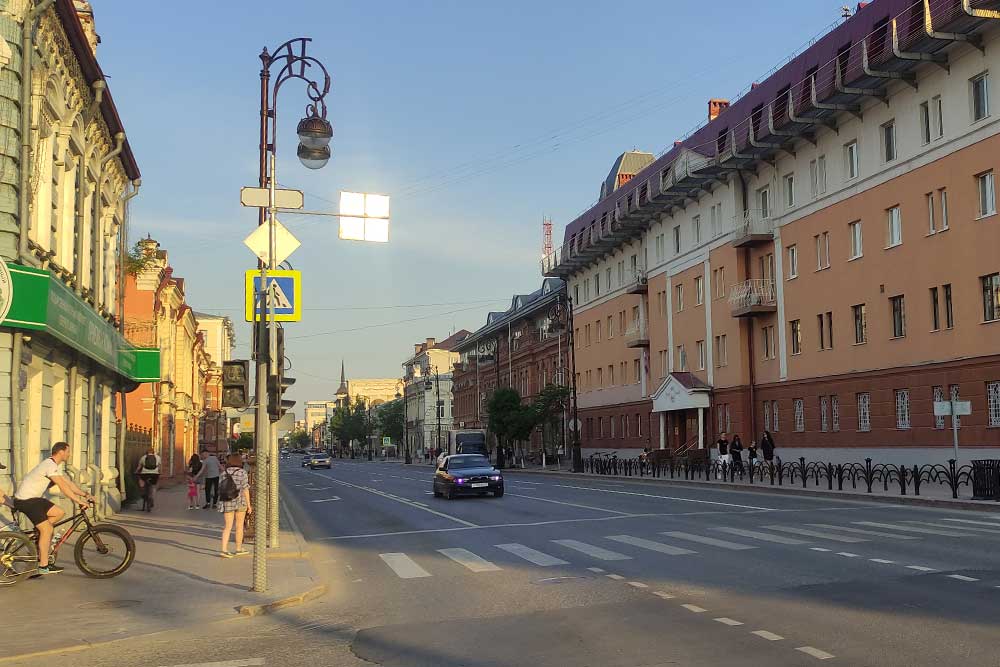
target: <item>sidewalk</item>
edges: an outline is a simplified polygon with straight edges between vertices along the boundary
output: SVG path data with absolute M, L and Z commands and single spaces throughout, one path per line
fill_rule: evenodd
M 213 510 L 186 510 L 186 488 L 176 487 L 157 494 L 157 506 L 151 514 L 128 510 L 112 517 L 108 521 L 126 527 L 135 539 L 137 550 L 136 560 L 128 571 L 115 579 L 101 580 L 86 578 L 76 567 L 69 542 L 60 549 L 59 564 L 66 568 L 64 572 L 0 589 L 0 606 L 3 610 L 3 629 L 0 656 L 0 665 L 23 654 L 71 648 L 240 617 L 238 613 L 262 613 L 264 605 L 280 602 L 292 603 L 320 595 L 326 591 L 307 556 L 301 537 L 284 525 L 279 538 L 281 548 L 269 554 L 269 590 L 265 593 L 251 593 L 253 555 L 225 560 L 219 557 L 222 514 Z M 194 632 L 199 636 L 212 631 L 202 627 Z

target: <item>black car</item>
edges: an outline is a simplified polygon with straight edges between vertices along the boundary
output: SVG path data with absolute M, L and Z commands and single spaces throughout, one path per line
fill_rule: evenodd
M 447 456 L 435 474 L 433 485 L 434 496 L 451 499 L 458 495 L 467 494 L 485 495 L 492 492 L 495 497 L 502 497 L 504 492 L 503 478 L 501 472 L 492 466 L 486 457 L 478 454 L 462 454 Z

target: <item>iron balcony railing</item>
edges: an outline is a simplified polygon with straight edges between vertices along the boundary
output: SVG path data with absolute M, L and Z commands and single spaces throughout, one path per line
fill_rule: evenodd
M 735 311 L 759 306 L 771 306 L 776 305 L 776 292 L 775 281 L 768 279 L 751 279 L 733 286 L 729 298 L 730 304 Z
M 770 217 L 770 211 L 765 209 L 748 209 L 741 215 L 734 216 L 734 238 L 739 239 L 752 236 L 773 236 L 774 226 L 773 220 Z
M 643 322 L 633 320 L 628 326 L 624 334 L 625 341 L 627 345 L 644 341 L 648 341 L 649 336 L 647 325 Z

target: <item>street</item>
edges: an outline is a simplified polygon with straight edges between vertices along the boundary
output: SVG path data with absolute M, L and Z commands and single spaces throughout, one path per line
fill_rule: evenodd
M 874 665 L 999 664 L 995 648 L 1000 611 L 1000 577 L 993 552 L 1000 543 L 999 515 L 712 489 L 695 489 L 645 482 L 600 481 L 510 472 L 504 498 L 436 499 L 430 494 L 431 467 L 335 459 L 333 470 L 305 471 L 294 458 L 281 470 L 286 500 L 308 541 L 313 560 L 331 587 L 321 601 L 258 619 L 220 624 L 218 649 L 152 640 L 157 665 L 186 665 L 212 661 L 243 665 L 313 664 L 410 666 L 475 665 L 807 665 L 823 659 L 850 665 Z M 125 664 L 100 647 L 73 656 L 76 666 Z

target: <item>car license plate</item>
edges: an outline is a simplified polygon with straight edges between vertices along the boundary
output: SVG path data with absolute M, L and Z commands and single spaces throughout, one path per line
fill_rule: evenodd
M 489 483 L 483 482 L 479 483 L 475 483 L 471 484 L 472 489 L 473 488 L 478 488 L 487 487 Z

